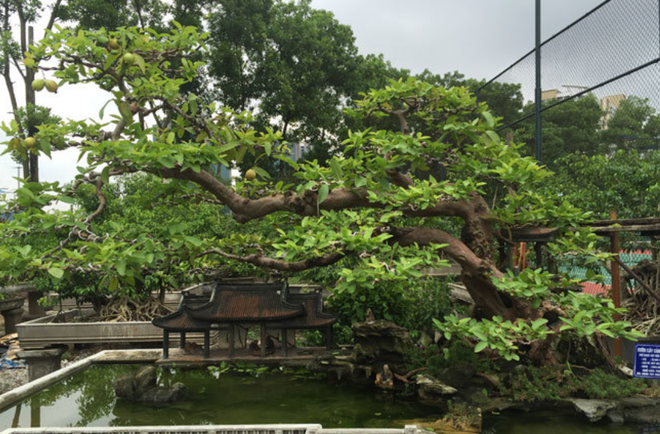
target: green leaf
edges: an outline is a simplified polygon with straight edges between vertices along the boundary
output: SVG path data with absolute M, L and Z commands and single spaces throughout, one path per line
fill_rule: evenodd
M 332 173 L 335 178 L 335 179 L 340 180 L 343 178 L 343 172 L 341 168 L 341 166 L 338 160 L 334 158 L 332 158 L 329 163 Z
M 48 273 L 52 275 L 54 277 L 58 279 L 60 279 L 62 278 L 64 274 L 64 270 L 60 268 L 56 267 L 53 267 L 48 269 Z
M 252 169 L 261 177 L 269 179 L 271 176 L 266 170 L 260 167 L 256 166 L 255 165 Z
M 318 204 L 321 204 L 327 197 L 329 193 L 329 185 L 327 184 L 323 184 L 319 187 L 318 194 Z
M 481 341 L 475 345 L 474 352 L 476 353 L 480 352 L 485 349 L 488 345 L 488 343 L 483 341 Z
M 119 282 L 117 277 L 116 276 L 112 276 L 110 280 L 108 289 L 112 292 L 113 291 L 117 289 Z
M 199 238 L 191 236 L 185 236 L 185 240 L 196 247 L 200 247 L 202 244 L 202 240 L 199 239 Z
M 127 123 L 131 123 L 133 118 L 133 114 L 131 110 L 130 105 L 128 102 L 124 101 L 118 101 L 120 102 L 116 102 L 120 113 L 122 117 L 123 120 Z
M 109 166 L 105 166 L 102 170 L 101 175 L 101 179 L 104 184 L 108 184 L 109 182 L 109 174 L 110 168 Z
M 103 105 L 99 112 L 99 118 L 102 119 L 103 119 L 104 115 L 104 112 L 107 106 L 110 102 L 115 101 L 112 99 L 110 99 Z
M 483 115 L 486 120 L 487 124 L 489 128 L 493 128 L 495 125 L 495 121 L 491 113 L 487 111 L 486 111 L 482 113 L 484 114 Z
M 135 53 L 133 53 L 134 58 L 135 60 L 135 64 L 139 67 L 143 74 L 145 73 L 145 60 L 139 55 Z

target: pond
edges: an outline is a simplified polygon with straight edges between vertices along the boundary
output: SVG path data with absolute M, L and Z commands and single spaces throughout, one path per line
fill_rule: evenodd
M 148 405 L 116 399 L 112 385 L 112 379 L 125 373 L 137 370 L 138 366 L 121 365 L 92 367 L 50 387 L 20 404 L 0 413 L 0 430 L 8 427 L 69 426 L 131 426 L 154 425 L 239 424 L 318 423 L 325 427 L 402 427 L 402 420 L 439 416 L 437 409 L 421 405 L 413 400 L 397 399 L 390 393 L 375 393 L 372 388 L 290 374 L 266 374 L 259 376 L 224 374 L 218 375 L 202 369 L 168 369 L 161 372 L 160 382 L 183 382 L 190 391 L 185 399 L 170 404 Z
M 372 388 L 294 374 L 265 374 L 258 377 L 245 375 L 225 374 L 220 375 L 204 370 L 165 369 L 160 374 L 160 383 L 183 382 L 190 390 L 186 398 L 173 404 L 149 405 L 117 400 L 112 387 L 112 379 L 120 375 L 137 370 L 140 366 L 120 365 L 101 365 L 92 367 L 48 388 L 19 404 L 0 413 L 0 430 L 10 427 L 188 425 L 205 424 L 236 424 L 317 423 L 326 428 L 354 428 L 369 427 L 374 428 L 401 427 L 408 421 L 415 419 L 436 419 L 442 416 L 437 409 L 384 392 L 377 392 Z M 502 415 L 485 415 L 484 432 L 490 434 L 544 433 L 581 434 L 623 434 L 645 432 L 655 432 L 652 427 L 616 426 L 605 424 L 594 424 L 574 418 L 542 413 L 509 413 Z

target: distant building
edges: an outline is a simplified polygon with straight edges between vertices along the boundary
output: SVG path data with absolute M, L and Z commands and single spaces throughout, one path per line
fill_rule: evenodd
M 558 99 L 561 92 L 560 90 L 556 89 L 549 89 L 551 90 L 546 90 L 542 91 L 541 96 L 541 100 L 542 102 L 546 102 L 552 100 Z
M 601 120 L 601 129 L 607 129 L 607 125 L 613 114 L 617 109 L 622 101 L 627 97 L 622 94 L 615 94 L 613 95 L 606 96 L 600 99 L 600 106 L 603 113 Z
M 291 144 L 291 159 L 296 162 L 302 158 L 306 152 L 307 150 L 307 146 L 308 145 L 297 142 Z

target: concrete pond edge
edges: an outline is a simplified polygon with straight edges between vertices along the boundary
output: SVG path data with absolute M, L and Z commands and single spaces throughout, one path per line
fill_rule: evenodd
M 73 363 L 65 367 L 53 372 L 33 381 L 27 383 L 12 390 L 0 395 L 0 411 L 3 411 L 20 401 L 21 401 L 53 384 L 58 382 L 92 365 L 96 359 L 102 358 L 108 352 L 113 350 L 105 350 Z

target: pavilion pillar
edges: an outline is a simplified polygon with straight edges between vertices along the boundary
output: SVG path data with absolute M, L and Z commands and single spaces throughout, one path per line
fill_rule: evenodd
M 210 355 L 210 329 L 207 329 L 204 333 L 204 357 L 209 359 Z
M 169 356 L 169 333 L 165 328 L 163 331 L 163 359 L 167 359 Z
M 229 323 L 229 358 L 234 358 L 235 350 L 235 327 L 233 323 Z
M 186 340 L 186 332 L 184 331 L 182 331 L 180 337 L 180 349 L 185 350 Z
M 261 340 L 260 355 L 262 358 L 266 356 L 266 342 L 267 338 L 266 329 L 266 325 L 263 321 L 261 324 Z
M 288 336 L 287 329 L 285 328 L 284 327 L 281 331 L 282 349 L 282 353 L 284 357 L 287 357 L 288 353 Z
M 325 328 L 326 348 L 329 351 L 333 349 L 333 338 L 332 325 L 327 325 Z

